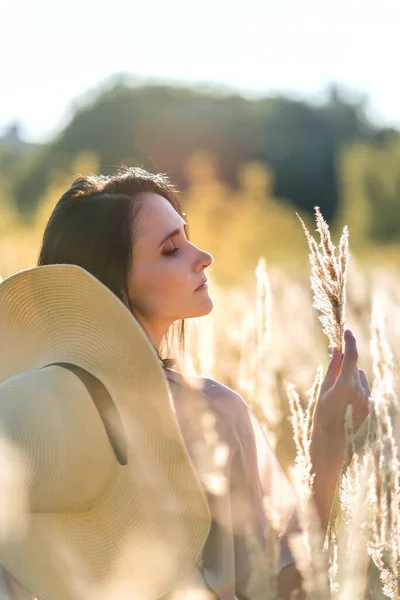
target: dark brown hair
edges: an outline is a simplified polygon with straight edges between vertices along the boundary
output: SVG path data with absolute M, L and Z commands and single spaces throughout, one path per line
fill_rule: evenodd
M 127 304 L 127 278 L 132 262 L 132 248 L 136 240 L 138 217 L 143 200 L 142 193 L 147 192 L 159 194 L 168 200 L 180 216 L 185 217 L 183 210 L 175 189 L 166 175 L 149 173 L 141 168 L 122 168 L 112 176 L 98 176 L 92 175 L 76 179 L 55 205 L 45 229 L 37 265 L 60 264 L 75 264 L 87 270 L 105 285 L 122 301 Z M 172 334 L 177 333 L 182 351 L 185 343 L 185 320 L 180 320 L 177 328 L 172 330 Z M 185 234 L 189 237 L 188 229 L 185 224 Z

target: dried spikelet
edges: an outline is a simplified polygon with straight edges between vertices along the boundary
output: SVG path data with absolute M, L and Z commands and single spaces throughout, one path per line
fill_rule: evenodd
M 400 588 L 398 579 L 395 577 L 390 569 L 382 568 L 380 575 L 381 581 L 383 585 L 382 590 L 384 594 L 393 600 L 397 600 L 400 598 L 399 589 Z
M 380 575 L 384 591 L 390 598 L 398 599 L 400 591 L 400 553 L 399 549 L 400 525 L 399 519 L 400 499 L 400 469 L 397 444 L 394 438 L 391 411 L 399 406 L 394 389 L 394 368 L 392 355 L 384 337 L 382 312 L 376 297 L 373 304 L 371 328 L 371 350 L 373 357 L 374 383 L 371 396 L 372 412 L 368 435 L 368 451 L 372 458 L 373 472 L 369 493 L 372 517 L 372 537 L 368 545 L 369 554 L 380 571 Z
M 289 405 L 291 410 L 293 431 L 294 433 L 294 439 L 298 455 L 301 455 L 304 451 L 305 440 L 304 439 L 304 432 L 305 416 L 303 408 L 302 409 L 300 398 L 293 384 L 287 384 L 287 392 L 289 400 Z
M 341 502 L 343 508 L 342 513 L 343 518 L 339 527 L 336 580 L 339 591 L 338 600 L 365 600 L 365 574 L 368 562 L 368 556 L 364 536 L 364 525 L 366 521 L 368 505 L 365 501 L 371 473 L 371 464 L 354 454 L 354 460 L 342 479 Z
M 292 417 L 292 424 L 296 449 L 296 457 L 295 462 L 296 468 L 294 473 L 299 489 L 299 493 L 303 507 L 311 499 L 313 482 L 312 466 L 310 454 L 310 445 L 311 439 L 308 435 L 309 426 L 306 413 L 301 406 L 300 398 L 293 384 L 287 384 L 286 388 Z
M 324 375 L 323 374 L 323 367 L 324 366 L 320 365 L 317 370 L 316 376 L 311 388 L 308 394 L 309 401 L 308 406 L 306 412 L 306 436 L 308 440 L 311 440 L 311 435 L 312 427 L 314 412 L 317 401 L 319 397 Z
M 373 314 L 371 326 L 372 333 L 371 342 L 371 350 L 373 357 L 374 380 L 371 401 L 374 409 L 373 412 L 375 419 L 377 436 L 381 444 L 382 449 L 387 448 L 392 464 L 392 468 L 396 473 L 399 472 L 398 451 L 397 445 L 394 438 L 391 414 L 391 409 L 397 409 L 399 404 L 394 388 L 394 366 L 392 354 L 386 341 L 383 329 L 383 322 L 382 313 L 376 299 L 373 308 Z M 396 495 L 400 490 L 396 487 Z M 370 440 L 373 437 L 371 433 Z
M 269 392 L 271 384 L 271 375 L 266 368 L 270 348 L 271 330 L 271 290 L 265 260 L 260 257 L 256 270 L 256 301 L 254 309 L 244 312 L 241 323 L 239 365 L 237 381 L 238 391 L 247 397 L 251 409 L 258 419 L 272 446 L 276 443 L 276 435 L 275 431 L 276 424 L 280 422 L 280 410 L 276 403 L 266 407 L 266 397 L 272 396 Z
M 326 537 L 325 540 L 324 548 L 328 555 L 329 559 L 328 558 L 329 563 L 328 572 L 329 584 L 330 590 L 334 598 L 340 590 L 337 581 L 339 565 L 338 563 L 339 561 L 338 532 L 336 529 L 332 529 Z
M 323 544 L 323 540 L 315 507 L 311 502 L 307 502 L 300 514 L 300 522 L 303 533 L 291 535 L 288 540 L 289 546 L 293 554 L 297 568 L 302 576 L 302 584 L 308 600 L 327 600 L 331 597 L 329 589 L 327 554 L 322 551 Z
M 308 598 L 316 600 L 326 600 L 331 597 L 329 589 L 329 584 L 327 554 L 322 552 L 323 540 L 315 508 L 311 501 L 314 476 L 312 472 L 312 466 L 310 454 L 310 448 L 313 413 L 318 398 L 323 377 L 323 369 L 319 366 L 313 385 L 308 393 L 309 401 L 306 411 L 302 408 L 299 395 L 292 384 L 287 384 L 287 391 L 292 417 L 292 423 L 297 454 L 296 459 L 296 469 L 294 475 L 294 483 L 301 501 L 300 519 L 303 533 L 300 537 L 293 536 L 289 543 L 295 558 L 296 564 L 302 576 L 304 588 Z
M 255 385 L 251 360 L 252 356 L 254 353 L 254 344 L 253 333 L 255 325 L 253 314 L 249 311 L 244 313 L 241 324 L 239 362 L 238 377 L 237 384 L 240 392 L 245 394 L 249 398 L 253 398 L 255 391 Z
M 254 600 L 277 600 L 277 593 L 278 581 L 277 583 L 279 551 L 278 536 L 273 526 L 274 522 L 273 515 L 269 515 L 270 506 L 267 498 L 264 498 L 263 502 L 268 523 L 265 542 L 265 547 L 263 548 L 259 540 L 251 527 L 247 525 L 245 533 L 245 540 L 249 556 L 250 568 L 250 574 L 246 596 Z
M 256 276 L 257 282 L 256 286 L 257 292 L 257 350 L 258 358 L 262 360 L 265 356 L 267 346 L 270 340 L 271 332 L 271 291 L 268 273 L 266 269 L 266 262 L 264 258 L 260 258 L 256 268 Z
M 303 227 L 310 250 L 309 258 L 312 269 L 311 286 L 314 293 L 313 306 L 322 313 L 319 317 L 322 324 L 323 330 L 328 337 L 331 347 L 337 346 L 343 352 L 343 339 L 345 327 L 346 285 L 349 257 L 348 236 L 348 228 L 344 226 L 339 245 L 339 257 L 336 256 L 336 248 L 331 240 L 329 228 L 318 207 L 315 207 L 315 215 L 318 232 L 321 240 L 319 246 L 308 230 L 300 216 L 296 213 Z
M 338 288 L 339 296 L 342 300 L 342 307 L 343 321 L 345 320 L 346 298 L 346 285 L 349 262 L 350 255 L 349 248 L 349 231 L 347 226 L 344 226 L 341 237 L 339 243 L 338 273 Z
M 369 492 L 370 501 L 372 508 L 373 519 L 371 525 L 372 540 L 369 544 L 369 552 L 378 568 L 380 568 L 381 564 L 383 547 L 381 543 L 382 521 L 382 499 L 381 495 L 382 485 L 382 480 L 380 454 L 378 446 L 377 445 L 372 456 L 373 462 L 373 471 L 371 477 Z
M 385 338 L 383 320 L 383 311 L 380 302 L 375 295 L 373 302 L 371 325 L 371 341 L 370 346 L 373 359 L 374 385 L 380 387 L 379 394 L 384 395 L 387 403 L 398 409 L 399 403 L 394 390 L 394 376 L 395 368 L 393 359 L 393 355 Z

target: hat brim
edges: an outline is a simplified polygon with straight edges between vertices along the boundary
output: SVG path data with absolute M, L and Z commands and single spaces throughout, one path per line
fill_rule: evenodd
M 198 561 L 209 532 L 211 520 L 208 504 L 181 434 L 167 381 L 154 349 L 143 330 L 130 312 L 111 291 L 85 270 L 73 265 L 50 265 L 30 269 L 13 275 L 0 284 L 0 384 L 13 376 L 57 362 L 72 363 L 86 370 L 100 380 L 111 395 L 127 433 L 127 466 L 118 465 L 118 472 L 107 492 L 87 511 L 80 513 L 30 513 L 27 535 L 0 547 L 0 563 L 26 587 L 42 600 L 71 600 L 80 597 L 110 597 L 117 573 L 138 586 L 143 598 L 157 598 L 168 592 L 177 580 L 177 565 L 181 560 L 182 570 Z

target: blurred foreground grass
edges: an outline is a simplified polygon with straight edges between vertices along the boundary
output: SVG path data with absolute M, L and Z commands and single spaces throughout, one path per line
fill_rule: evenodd
M 206 186 L 204 175 L 185 200 L 190 232 L 193 241 L 213 254 L 215 261 L 209 273 L 209 292 L 214 301 L 214 309 L 208 316 L 188 321 L 188 341 L 186 354 L 178 357 L 183 370 L 214 378 L 238 391 L 256 414 L 284 469 L 290 476 L 296 455 L 286 385 L 289 381 L 295 385 L 303 405 L 307 406 L 308 394 L 319 366 L 325 371 L 329 360 L 327 338 L 322 334 L 318 316 L 312 306 L 312 295 L 309 283 L 308 249 L 301 226 L 292 207 L 265 198 L 266 173 L 253 164 L 242 172 L 242 196 L 248 194 L 246 202 L 235 203 L 235 199 L 223 197 L 223 190 L 210 180 Z M 374 379 L 374 357 L 371 351 L 371 325 L 373 300 L 378 298 L 386 337 L 396 369 L 400 359 L 400 265 L 398 247 L 372 248 L 363 246 L 351 256 L 347 288 L 347 326 L 353 331 L 358 343 L 360 368 L 366 371 L 371 383 Z M 44 227 L 56 200 L 71 182 L 71 175 L 60 174 L 54 180 L 46 198 L 28 223 L 21 221 L 11 202 L 3 202 L 0 229 L 0 274 L 4 278 L 22 269 L 35 266 Z M 349 575 L 341 571 L 331 576 L 330 599 L 384 598 L 376 564 L 370 561 L 367 571 L 371 573 L 368 585 L 350 586 Z M 349 517 L 348 527 L 354 525 L 354 504 L 361 499 L 348 493 L 343 509 Z M 397 412 L 390 407 L 394 441 L 400 443 L 400 423 Z M 351 487 L 358 477 L 361 490 L 363 469 L 358 465 L 347 485 Z M 386 585 L 386 597 L 399 598 L 399 580 L 391 591 Z M 340 538 L 335 538 L 332 553 L 340 554 L 342 548 Z M 390 554 L 383 559 L 380 571 L 381 576 L 391 559 Z M 400 510 L 400 496 L 392 499 L 396 511 Z M 349 533 L 347 528 L 344 555 L 348 556 Z M 399 380 L 395 379 L 395 395 L 400 398 Z M 359 530 L 369 528 L 366 514 Z M 313 598 L 317 600 L 327 597 L 314 590 Z M 337 565 L 343 570 L 343 562 L 338 561 Z M 201 195 L 204 201 L 195 203 Z M 366 561 L 359 568 L 366 569 Z

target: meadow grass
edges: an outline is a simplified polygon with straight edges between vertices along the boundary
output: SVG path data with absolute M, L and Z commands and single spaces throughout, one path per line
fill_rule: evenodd
M 257 417 L 275 452 L 298 492 L 305 535 L 293 537 L 291 548 L 304 579 L 304 588 L 309 598 L 346 600 L 391 598 L 400 600 L 400 496 L 398 443 L 400 439 L 399 401 L 400 389 L 397 373 L 400 344 L 400 271 L 393 266 L 374 268 L 361 267 L 354 256 L 349 263 L 349 233 L 345 227 L 336 250 L 321 212 L 316 210 L 316 224 L 320 239 L 318 244 L 303 224 L 310 251 L 311 287 L 307 270 L 289 273 L 260 259 L 254 270 L 253 285 L 222 288 L 209 275 L 210 293 L 214 300 L 214 310 L 206 317 L 190 320 L 186 353 L 182 357 L 173 345 L 168 351 L 176 357 L 183 371 L 215 378 L 239 392 Z M 309 451 L 313 413 L 331 348 L 335 345 L 343 349 L 343 333 L 347 323 L 357 338 L 360 366 L 368 373 L 372 390 L 370 401 L 371 415 L 358 434 L 354 436 L 350 408 L 343 425 L 347 433 L 348 456 L 337 491 L 335 524 L 325 542 L 325 551 L 321 553 L 320 535 L 310 499 L 312 486 Z M 253 599 L 277 599 L 276 540 L 271 529 L 268 552 L 263 552 L 249 530 L 248 535 L 249 550 L 254 560 Z M 30 244 L 39 240 L 37 233 L 32 233 L 31 243 L 27 238 L 15 253 L 19 240 L 9 235 L 2 246 L 1 262 L 5 276 L 35 263 Z M 218 441 L 213 432 L 213 419 L 199 415 L 199 422 L 205 430 L 209 448 L 204 448 L 205 480 L 218 487 L 221 483 L 212 473 L 212 461 L 218 452 Z M 2 493 L 2 514 L 13 523 L 13 513 L 22 509 L 13 497 L 14 493 Z M 193 584 L 190 592 L 186 589 L 177 592 L 176 599 L 204 600 L 208 594 Z M 5 490 L 19 490 L 19 473 L 13 483 L 11 473 L 6 469 L 7 478 Z M 124 598 L 123 588 L 116 587 L 120 599 Z M 266 498 L 265 508 L 268 516 L 273 522 Z M 137 596 L 129 589 L 130 598 Z
M 255 294 L 233 289 L 229 307 L 223 297 L 224 319 L 217 308 L 213 316 L 214 354 L 219 357 L 209 375 L 226 381 L 240 392 L 258 418 L 298 491 L 304 534 L 301 539 L 293 540 L 293 551 L 304 579 L 304 588 L 308 597 L 313 599 L 400 598 L 399 549 L 400 538 L 399 519 L 400 506 L 398 449 L 396 440 L 399 433 L 399 383 L 396 371 L 400 334 L 399 302 L 400 298 L 400 278 L 397 270 L 374 269 L 364 273 L 357 263 L 349 265 L 349 230 L 343 229 L 337 251 L 331 240 L 328 227 L 317 207 L 316 222 L 320 240 L 318 245 L 302 222 L 310 250 L 311 293 L 307 293 L 304 273 L 302 284 L 273 269 L 267 276 L 265 259 L 260 260 L 255 271 Z M 372 386 L 369 418 L 356 436 L 353 430 L 351 405 L 347 409 L 343 427 L 346 433 L 347 458 L 337 489 L 337 510 L 325 541 L 325 552 L 322 558 L 311 498 L 312 482 L 309 448 L 313 412 L 329 356 L 328 349 L 336 346 L 343 351 L 343 335 L 348 322 L 358 340 L 360 365 L 369 375 Z M 265 559 L 263 578 L 266 596 L 270 599 L 276 577 Z M 311 305 L 318 310 L 323 333 L 328 337 L 328 345 L 324 344 L 318 325 L 310 310 Z M 227 337 L 235 347 L 228 347 L 229 358 L 220 354 L 219 345 L 227 344 Z M 293 439 L 284 424 L 289 417 L 293 427 Z M 294 301 L 293 294 L 300 288 L 302 293 Z M 193 347 L 191 351 L 201 353 L 202 349 Z M 385 321 L 392 326 L 385 331 Z M 347 293 L 346 284 L 348 277 L 350 286 Z M 301 326 L 305 317 L 306 327 Z

